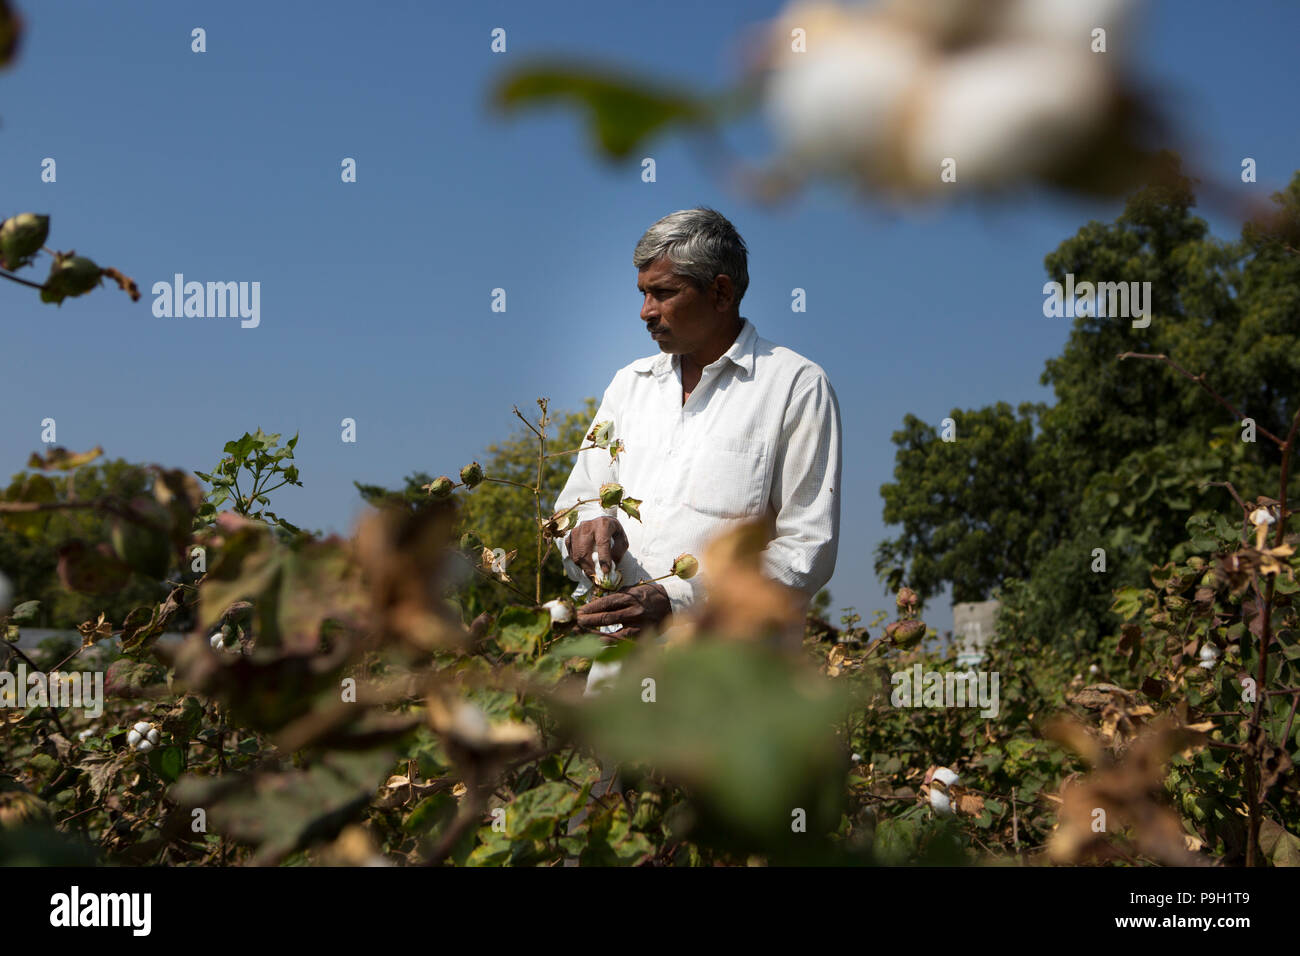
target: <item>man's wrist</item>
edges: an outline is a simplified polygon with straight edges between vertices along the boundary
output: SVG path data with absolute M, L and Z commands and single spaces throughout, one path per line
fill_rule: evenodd
M 691 581 L 681 579 L 674 576 L 656 582 L 668 596 L 672 614 L 680 613 L 695 602 L 695 589 Z

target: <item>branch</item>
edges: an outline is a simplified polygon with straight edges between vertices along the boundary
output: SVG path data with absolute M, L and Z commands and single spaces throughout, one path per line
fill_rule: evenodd
M 1246 416 L 1224 399 L 1206 382 L 1204 374 L 1195 374 L 1191 373 L 1174 362 L 1165 354 L 1155 354 L 1137 353 L 1129 351 L 1119 355 L 1117 359 L 1135 358 L 1156 360 L 1164 362 L 1191 381 L 1199 385 L 1205 390 L 1221 405 L 1233 413 L 1238 423 Z M 1283 440 L 1263 427 L 1256 424 L 1257 431 L 1270 439 L 1280 447 L 1284 445 Z

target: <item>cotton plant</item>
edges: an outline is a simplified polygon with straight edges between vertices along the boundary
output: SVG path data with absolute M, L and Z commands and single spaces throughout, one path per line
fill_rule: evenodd
M 515 406 L 513 412 L 537 438 L 537 477 L 532 485 L 485 473 L 481 463 L 474 461 L 460 469 L 458 481 L 445 474 L 420 487 L 431 500 L 448 500 L 459 489 L 469 492 L 486 483 L 499 483 L 523 488 L 533 495 L 537 563 L 533 593 L 530 597 L 511 576 L 508 569 L 519 553 L 518 548 L 508 550 L 496 543 L 482 541 L 473 530 L 461 537 L 461 553 L 477 554 L 477 560 L 469 562 L 472 571 L 496 582 L 550 615 L 553 624 L 569 625 L 575 622 L 577 605 L 598 594 L 616 591 L 628 585 L 622 572 L 611 562 L 607 564 L 595 555 L 594 580 L 584 576 L 569 597 L 542 601 L 542 569 L 553 547 L 579 524 L 581 506 L 595 503 L 605 510 L 615 509 L 640 522 L 642 499 L 630 495 L 619 482 L 602 483 L 595 497 L 580 499 L 551 514 L 543 509 L 542 467 L 547 459 L 593 452 L 605 452 L 614 463 L 625 450 L 624 442 L 615 436 L 614 421 L 595 421 L 579 448 L 547 451 L 547 430 L 551 422 L 547 399 L 537 399 L 541 418 L 531 422 Z M 688 579 L 698 571 L 698 562 L 692 554 L 679 555 L 670 570 L 664 575 L 635 582 L 643 585 L 672 577 Z M 604 632 L 617 631 L 617 624 L 598 629 Z

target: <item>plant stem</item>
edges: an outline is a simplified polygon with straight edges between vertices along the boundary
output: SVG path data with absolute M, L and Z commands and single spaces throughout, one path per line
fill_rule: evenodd
M 541 499 L 541 491 L 543 468 L 546 456 L 545 452 L 547 419 L 547 399 L 539 399 L 538 403 L 542 412 L 540 423 L 537 470 L 534 492 L 537 525 L 536 538 L 535 597 L 536 604 L 541 604 L 542 557 L 544 538 Z

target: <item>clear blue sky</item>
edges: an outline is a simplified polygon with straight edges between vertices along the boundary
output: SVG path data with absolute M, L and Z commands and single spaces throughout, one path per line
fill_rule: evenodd
M 1069 320 L 1042 317 L 1043 256 L 1089 219 L 1112 219 L 1119 206 L 1032 196 L 1008 206 L 968 205 L 899 216 L 826 187 L 774 211 L 751 204 L 710 178 L 679 139 L 654 142 L 658 183 L 641 183 L 638 164 L 608 165 L 593 157 L 575 115 L 558 109 L 504 121 L 488 112 L 485 96 L 498 72 L 532 53 L 583 53 L 714 89 L 735 76 L 725 46 L 739 28 L 775 14 L 777 0 L 694 3 L 224 3 L 18 1 L 30 24 L 22 61 L 0 76 L 0 169 L 4 214 L 30 210 L 52 214 L 51 247 L 77 250 L 135 276 L 145 294 L 137 305 L 109 288 L 54 309 L 14 284 L 0 286 L 4 363 L 0 378 L 0 471 L 12 475 L 39 446 L 40 420 L 55 417 L 59 443 L 78 451 L 101 443 L 110 456 L 208 471 L 228 439 L 256 427 L 301 436 L 297 455 L 305 487 L 277 491 L 275 510 L 304 526 L 347 533 L 362 506 L 352 480 L 398 485 L 410 471 L 453 472 L 512 429 L 511 404 L 527 409 L 542 394 L 563 410 L 601 392 L 616 368 L 654 349 L 642 330 L 630 250 L 644 228 L 667 211 L 709 203 L 730 216 L 751 248 L 751 285 L 741 308 L 764 335 L 821 363 L 836 387 L 845 421 L 843 538 L 832 588 L 836 606 L 886 607 L 870 558 L 885 535 L 878 487 L 893 476 L 891 433 L 909 411 L 936 423 L 954 408 L 1051 398 L 1037 377 L 1068 336 Z M 1233 182 L 1243 155 L 1258 159 L 1261 192 L 1280 188 L 1300 162 L 1295 49 L 1300 10 L 1291 0 L 1221 3 L 1163 0 L 1146 8 L 1135 62 L 1141 77 L 1165 89 L 1203 164 Z M 243 330 L 236 319 L 155 319 L 149 287 L 179 272 L 199 281 L 261 281 L 261 327 Z M 767 136 L 758 122 L 729 131 L 738 149 L 765 149 Z M 506 28 L 510 52 L 491 54 L 489 32 Z M 340 183 L 341 158 L 358 160 L 358 183 Z M 790 312 L 790 289 L 807 289 L 808 313 Z M 358 420 L 357 444 L 339 442 L 343 417 Z M 190 53 L 190 30 L 206 28 L 208 53 Z M 508 312 L 489 311 L 492 288 L 507 288 Z M 58 183 L 41 183 L 40 161 L 56 158 Z M 941 630 L 952 625 L 946 605 L 926 615 Z M 1235 235 L 1233 224 L 1211 220 L 1219 234 Z

